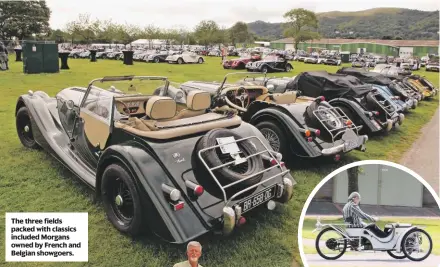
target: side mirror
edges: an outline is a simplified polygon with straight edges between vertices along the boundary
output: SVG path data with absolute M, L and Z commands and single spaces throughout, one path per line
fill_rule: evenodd
M 72 100 L 68 100 L 66 103 L 66 107 L 70 110 L 72 110 L 73 109 L 75 105 L 73 101 Z

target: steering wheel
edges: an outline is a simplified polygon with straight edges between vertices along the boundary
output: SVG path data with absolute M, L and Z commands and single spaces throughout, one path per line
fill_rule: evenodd
M 127 105 L 123 102 L 119 100 L 116 100 L 116 102 L 122 104 L 123 106 L 122 113 L 127 116 L 130 117 L 131 114 L 129 109 Z
M 250 104 L 250 99 L 248 90 L 243 87 L 239 87 L 235 92 L 235 94 L 234 96 L 236 100 L 240 101 L 241 105 L 241 106 L 243 109 L 247 109 Z

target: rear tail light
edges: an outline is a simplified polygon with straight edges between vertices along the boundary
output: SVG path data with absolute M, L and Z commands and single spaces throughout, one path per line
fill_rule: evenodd
M 381 115 L 380 114 L 380 112 L 378 111 L 374 111 L 374 115 L 377 116 Z
M 315 135 L 318 136 L 320 136 L 320 130 L 319 129 L 315 131 Z
M 305 130 L 305 132 L 304 132 L 306 137 L 310 137 L 311 135 L 311 131 L 309 130 Z
M 339 161 L 341 157 L 339 154 L 336 154 L 334 157 L 334 159 L 335 161 Z
M 350 120 L 348 120 L 345 122 L 348 127 L 351 127 L 352 125 L 352 121 Z
M 283 161 L 277 161 L 276 159 L 271 159 L 270 162 L 271 166 L 274 166 L 278 164 L 278 162 L 279 162 L 282 167 L 285 167 L 285 163 Z
M 178 201 L 179 200 L 181 196 L 181 192 L 175 188 L 172 187 L 165 184 L 162 184 L 162 189 L 166 196 L 167 195 L 170 199 L 170 200 L 174 201 Z
M 312 142 L 313 140 L 313 138 L 312 137 L 308 137 L 307 140 L 308 142 Z
M 184 208 L 184 202 L 181 201 L 175 204 L 171 204 L 172 207 L 174 211 L 176 211 L 180 210 Z
M 202 186 L 188 180 L 186 182 L 185 180 L 185 185 L 191 190 L 194 195 L 198 197 L 202 195 L 204 192 L 204 188 Z
M 237 226 L 241 226 L 245 224 L 246 222 L 246 221 L 245 217 L 241 216 L 238 220 L 237 222 Z
M 325 101 L 325 97 L 324 96 L 320 96 L 320 100 L 323 101 Z

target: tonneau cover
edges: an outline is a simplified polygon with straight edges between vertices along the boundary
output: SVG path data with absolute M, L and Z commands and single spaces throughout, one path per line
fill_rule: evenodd
M 344 74 L 354 76 L 361 80 L 361 81 L 365 83 L 376 84 L 380 85 L 387 86 L 392 83 L 392 80 L 387 77 L 386 76 L 379 73 L 373 72 L 368 71 L 364 69 L 353 68 L 349 67 L 343 67 L 336 72 L 339 74 Z
M 342 97 L 361 97 L 372 91 L 372 85 L 368 84 L 365 84 L 356 77 L 343 74 L 331 74 L 325 71 L 316 71 L 314 72 L 304 72 L 298 75 L 293 81 L 289 82 L 287 88 L 290 90 L 299 90 L 306 96 L 314 97 L 323 96 L 328 99 L 332 99 Z

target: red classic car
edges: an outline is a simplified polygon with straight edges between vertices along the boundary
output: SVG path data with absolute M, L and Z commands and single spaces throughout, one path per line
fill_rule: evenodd
M 257 53 L 254 53 L 250 54 L 243 54 L 240 58 L 228 60 L 224 62 L 223 67 L 225 69 L 245 69 L 246 64 L 249 62 L 251 62 L 261 60 L 261 54 Z

